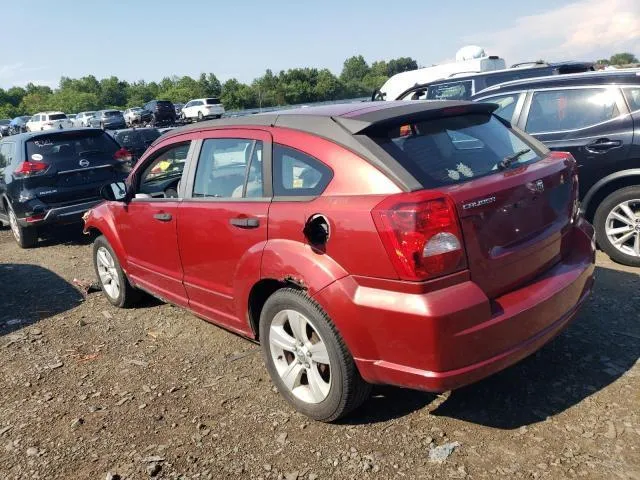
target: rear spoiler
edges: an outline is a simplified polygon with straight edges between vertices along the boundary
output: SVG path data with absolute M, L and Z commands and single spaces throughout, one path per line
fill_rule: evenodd
M 425 104 L 430 102 L 409 102 L 401 107 L 393 109 L 393 116 L 386 108 L 359 115 L 355 118 L 343 117 L 331 117 L 335 122 L 353 135 L 363 134 L 373 129 L 389 127 L 403 123 L 412 123 L 442 117 L 473 113 L 492 113 L 500 106 L 492 103 L 479 103 L 463 101 L 446 102 L 441 108 L 425 108 Z

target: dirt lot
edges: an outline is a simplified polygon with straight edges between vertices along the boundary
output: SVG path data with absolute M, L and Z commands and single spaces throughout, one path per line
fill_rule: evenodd
M 88 241 L 69 234 L 32 251 L 19 250 L 6 229 L 0 235 L 0 479 L 64 479 L 213 478 L 313 479 L 338 478 L 533 478 L 640 479 L 640 277 L 637 270 L 621 268 L 599 254 L 596 293 L 568 331 L 523 363 L 475 385 L 441 396 L 380 386 L 365 406 L 339 425 L 314 423 L 295 413 L 273 390 L 257 346 L 178 309 L 152 300 L 136 310 L 116 310 L 98 293 L 90 293 L 85 300 L 71 284 L 73 278 L 93 279 Z M 430 449 L 452 442 L 460 444 L 442 464 L 429 461 Z

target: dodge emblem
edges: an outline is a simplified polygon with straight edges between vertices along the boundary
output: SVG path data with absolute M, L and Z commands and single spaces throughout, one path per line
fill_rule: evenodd
M 541 193 L 545 191 L 544 182 L 540 179 L 533 182 L 531 182 L 527 183 L 527 188 L 534 193 Z

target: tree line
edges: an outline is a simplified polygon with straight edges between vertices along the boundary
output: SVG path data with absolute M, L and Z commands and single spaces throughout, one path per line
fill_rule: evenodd
M 373 90 L 380 87 L 389 77 L 397 73 L 418 68 L 417 62 L 408 56 L 386 61 L 375 61 L 370 66 L 360 54 L 347 59 L 339 76 L 334 75 L 329 69 L 305 68 L 293 68 L 276 74 L 269 70 L 248 85 L 233 78 L 221 83 L 213 73 L 203 73 L 197 78 L 186 76 L 165 77 L 159 82 L 142 80 L 130 83 L 115 76 L 98 80 L 94 75 L 90 75 L 77 79 L 62 77 L 57 88 L 28 83 L 25 88 L 15 86 L 6 90 L 0 88 L 0 118 L 12 118 L 19 115 L 29 115 L 41 111 L 55 110 L 71 113 L 109 108 L 122 109 L 135 106 L 140 106 L 153 99 L 169 100 L 175 103 L 183 103 L 195 98 L 210 97 L 220 98 L 226 109 L 232 110 L 285 105 L 352 98 L 370 95 Z

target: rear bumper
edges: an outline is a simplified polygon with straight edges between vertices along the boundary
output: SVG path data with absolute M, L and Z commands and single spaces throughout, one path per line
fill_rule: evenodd
M 318 293 L 315 298 L 327 311 L 338 327 L 353 355 L 362 377 L 372 383 L 390 384 L 435 392 L 451 390 L 477 381 L 510 366 L 534 352 L 567 327 L 588 297 L 593 285 L 595 250 L 592 226 L 583 221 L 572 232 L 571 253 L 559 263 L 531 282 L 490 302 L 481 289 L 470 280 L 428 293 L 416 294 L 362 287 L 351 276 L 338 280 Z
M 90 201 L 78 204 L 70 205 L 63 207 L 53 208 L 46 211 L 43 219 L 29 223 L 25 218 L 18 218 L 18 223 L 24 227 L 34 227 L 44 225 L 81 223 L 83 214 L 87 211 L 103 201 L 100 199 Z

